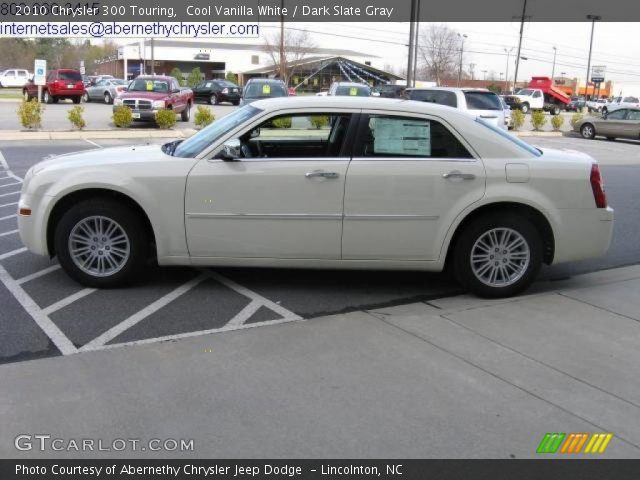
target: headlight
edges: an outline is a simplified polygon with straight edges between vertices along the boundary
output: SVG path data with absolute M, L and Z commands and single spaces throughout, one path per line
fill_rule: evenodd
M 114 104 L 115 106 L 119 106 L 123 105 L 123 100 L 121 98 L 118 98 L 114 99 Z
M 165 107 L 165 101 L 163 100 L 156 100 L 155 102 L 154 100 L 152 105 L 154 109 L 164 109 Z
M 224 88 L 223 90 L 222 88 L 222 93 L 224 94 L 228 94 L 229 91 L 228 88 Z

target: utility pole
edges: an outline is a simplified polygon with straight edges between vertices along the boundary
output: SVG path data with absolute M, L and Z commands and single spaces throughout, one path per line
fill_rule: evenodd
M 555 46 L 553 46 L 554 53 L 553 62 L 551 80 L 552 80 L 552 84 L 553 86 L 553 82 L 555 73 L 556 57 L 557 51 L 557 47 Z
M 464 49 L 464 40 L 469 37 L 465 34 L 461 34 L 459 33 L 457 34 L 461 39 L 461 44 L 460 55 L 459 66 L 458 79 L 457 86 L 460 87 L 462 72 L 463 55 Z
M 589 83 L 589 79 L 591 64 L 592 49 L 593 43 L 594 32 L 595 22 L 601 19 L 601 16 L 593 15 L 587 15 L 587 19 L 592 21 L 590 41 L 587 70 L 586 74 L 585 93 L 585 100 L 587 100 L 587 96 Z M 586 104 L 583 108 L 583 112 L 586 112 L 587 109 Z
M 513 50 L 516 47 L 511 47 L 508 51 L 506 47 L 504 50 L 507 54 L 507 60 L 505 74 L 505 92 L 509 92 L 509 77 L 510 55 Z
M 155 75 L 155 54 L 154 43 L 154 39 L 152 36 L 151 41 L 151 75 Z
M 286 61 L 285 57 L 284 36 L 284 16 L 282 12 L 284 8 L 284 0 L 281 0 L 281 26 L 280 33 L 279 56 L 279 61 L 280 65 L 279 70 L 279 76 L 281 80 L 285 80 L 285 75 L 286 67 L 285 63 Z
M 474 72 L 476 64 L 472 63 L 469 64 L 470 73 L 472 78 L 470 79 L 475 80 Z
M 526 12 L 527 0 L 524 0 L 520 26 L 519 39 L 515 69 L 514 81 L 514 85 L 513 89 L 516 89 L 520 58 L 521 54 L 521 50 L 523 33 L 524 24 L 526 17 Z
M 415 37 L 415 21 L 416 0 L 411 0 L 410 27 L 409 37 L 408 56 L 408 63 L 406 77 L 406 87 L 411 87 L 412 83 L 413 63 L 414 59 Z
M 418 53 L 419 45 L 419 34 L 420 24 L 419 20 L 420 12 L 420 6 L 421 0 L 416 0 L 416 19 L 415 17 L 416 23 L 415 29 L 414 50 L 413 68 L 412 77 L 412 87 L 415 87 L 416 82 L 417 62 Z

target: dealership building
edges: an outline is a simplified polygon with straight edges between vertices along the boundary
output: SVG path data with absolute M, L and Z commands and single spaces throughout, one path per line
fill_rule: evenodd
M 251 77 L 275 77 L 277 73 L 272 57 L 263 44 L 234 42 L 182 41 L 162 39 L 146 39 L 135 43 L 119 46 L 117 56 L 103 59 L 97 68 L 96 74 L 109 74 L 119 78 L 133 78 L 143 73 L 169 74 L 174 68 L 179 68 L 185 78 L 195 67 L 199 67 L 205 79 L 224 78 L 228 72 L 238 75 L 238 81 L 242 85 Z M 289 65 L 289 69 L 294 68 L 290 80 L 291 86 L 314 90 L 326 89 L 332 81 L 347 80 L 369 83 L 373 85 L 392 82 L 401 78 L 393 73 L 382 71 L 381 58 L 373 54 L 357 52 L 352 50 L 309 47 L 302 50 L 304 54 L 300 60 Z

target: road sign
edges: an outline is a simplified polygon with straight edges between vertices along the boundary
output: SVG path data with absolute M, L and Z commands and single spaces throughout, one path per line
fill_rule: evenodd
M 43 59 L 35 59 L 34 66 L 34 85 L 45 85 L 46 81 L 47 61 Z
M 592 66 L 591 75 L 591 82 L 595 83 L 599 83 L 604 82 L 605 78 L 605 76 L 606 66 Z
M 80 63 L 80 71 L 81 75 L 85 75 L 85 64 L 84 60 L 81 60 Z

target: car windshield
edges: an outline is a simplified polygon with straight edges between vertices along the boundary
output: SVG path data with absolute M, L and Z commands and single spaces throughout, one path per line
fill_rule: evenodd
M 503 108 L 499 98 L 495 93 L 480 91 L 468 91 L 464 93 L 468 110 L 502 110 Z
M 140 78 L 133 81 L 129 87 L 129 91 L 136 91 L 159 92 L 169 92 L 169 86 L 168 82 L 163 80 L 149 79 L 140 79 Z
M 287 96 L 287 92 L 282 84 L 277 83 L 255 82 L 248 85 L 245 89 L 244 94 L 244 98 L 258 98 L 281 97 Z
M 509 133 L 503 129 L 498 127 L 493 124 L 486 121 L 480 118 L 476 118 L 476 122 L 477 122 L 496 133 L 502 137 L 507 139 L 519 147 L 536 157 L 539 157 L 543 154 L 540 150 L 532 146 L 521 140 L 517 137 Z
M 519 95 L 528 96 L 532 95 L 533 91 L 534 90 L 528 89 L 521 89 L 516 93 Z
M 238 86 L 233 83 L 228 81 L 217 81 L 219 82 L 215 82 L 220 86 L 225 87 L 235 87 Z
M 363 86 L 355 86 L 344 85 L 336 87 L 335 96 L 370 96 L 371 90 L 369 87 Z
M 639 102 L 638 98 L 634 97 L 625 97 L 623 100 L 623 102 L 632 103 L 637 103 Z
M 79 72 L 69 71 L 61 71 L 58 73 L 58 77 L 60 80 L 73 81 L 82 81 L 82 78 L 80 73 Z
M 205 128 L 177 145 L 173 151 L 173 155 L 177 157 L 192 158 L 196 156 L 206 148 L 217 140 L 223 135 L 263 111 L 251 105 L 246 105 L 223 117 L 219 120 L 215 121 Z

